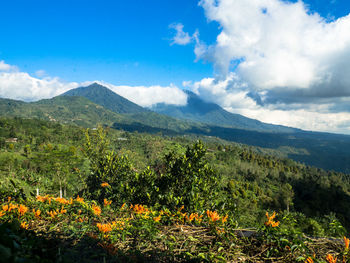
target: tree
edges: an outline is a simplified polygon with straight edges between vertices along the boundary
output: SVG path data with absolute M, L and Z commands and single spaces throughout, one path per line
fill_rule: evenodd
M 158 183 L 160 191 L 159 195 L 161 204 L 165 205 L 171 208 L 179 207 L 184 205 L 187 210 L 194 211 L 212 208 L 216 203 L 216 198 L 218 181 L 218 177 L 205 159 L 206 149 L 201 141 L 197 141 L 192 147 L 188 147 L 185 154 L 182 156 L 177 156 L 175 152 L 172 152 L 165 156 L 165 160 L 164 165 L 165 169 L 165 173 L 160 175 Z

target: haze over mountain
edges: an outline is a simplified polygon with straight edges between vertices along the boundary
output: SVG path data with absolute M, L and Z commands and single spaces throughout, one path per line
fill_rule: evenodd
M 151 109 L 156 112 L 177 118 L 201 122 L 213 125 L 233 128 L 255 130 L 259 131 L 284 132 L 296 132 L 298 129 L 291 128 L 283 126 L 264 123 L 241 115 L 228 112 L 215 103 L 203 101 L 198 95 L 188 90 L 184 90 L 188 97 L 186 106 L 180 106 L 161 103 L 154 105 Z

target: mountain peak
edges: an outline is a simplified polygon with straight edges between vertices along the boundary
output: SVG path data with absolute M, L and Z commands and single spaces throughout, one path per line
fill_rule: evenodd
M 79 87 L 75 89 L 70 90 L 60 96 L 77 96 L 84 97 L 95 103 L 100 105 L 114 112 L 119 113 L 137 113 L 149 111 L 136 104 L 117 94 L 108 88 L 96 82 L 93 83 L 84 87 Z
M 187 104 L 184 106 L 180 106 L 163 104 L 159 104 L 151 108 L 156 112 L 180 119 L 184 119 L 193 121 L 197 121 L 208 124 L 233 128 L 269 132 L 292 132 L 296 129 L 264 123 L 257 120 L 248 118 L 241 115 L 229 112 L 225 110 L 217 104 L 203 100 L 202 98 L 195 93 L 189 90 L 183 90 L 187 95 Z

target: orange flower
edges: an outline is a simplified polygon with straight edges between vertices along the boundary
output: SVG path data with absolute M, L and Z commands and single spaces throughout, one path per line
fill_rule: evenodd
M 38 195 L 37 198 L 36 196 L 37 201 L 42 202 L 48 201 L 49 203 L 50 205 L 51 203 L 52 197 L 51 197 L 47 195 L 43 197 L 43 196 Z
M 10 202 L 12 198 L 9 196 L 8 198 L 8 202 Z
M 122 210 L 126 207 L 126 203 L 123 203 L 122 207 L 121 205 L 121 210 Z
M 101 182 L 101 187 L 105 188 L 106 187 L 110 187 L 110 186 L 107 182 L 103 182 L 102 184 Z
M 196 218 L 197 214 L 193 213 L 191 213 L 190 216 L 187 216 L 187 221 L 192 222 L 192 220 Z
M 152 219 L 156 222 L 159 222 L 161 218 L 161 215 L 156 216 L 158 217 L 156 217 Z
M 222 223 L 223 223 L 227 222 L 228 216 L 227 214 L 226 216 L 222 218 Z
M 47 214 L 53 219 L 57 214 L 57 212 L 55 211 L 48 211 Z
M 141 214 L 145 213 L 145 214 L 149 213 L 149 210 L 145 207 L 142 205 L 137 204 L 133 206 L 131 206 L 131 210 L 132 208 L 137 214 Z
M 21 204 L 18 208 L 18 211 L 21 216 L 22 216 L 28 211 L 28 207 L 26 207 L 26 206 Z
M 110 224 L 105 224 L 97 223 L 97 228 L 98 226 L 99 231 L 104 233 L 111 232 L 112 230 L 112 228 Z
M 65 210 L 63 205 L 60 211 L 60 214 L 63 214 L 67 212 L 66 208 Z
M 99 206 L 93 205 L 92 204 L 92 209 L 94 214 L 98 216 L 100 216 L 101 212 L 101 208 Z
M 350 240 L 344 236 L 345 250 L 348 250 L 349 248 L 349 246 Z
M 123 225 L 124 227 L 125 223 L 124 221 L 113 221 L 111 227 L 113 228 L 111 229 L 123 230 Z
M 310 257 L 308 257 L 305 261 L 305 263 L 314 263 L 313 259 Z
M 265 223 L 266 226 L 276 227 L 279 226 L 279 221 L 275 222 L 277 221 L 274 221 L 275 215 L 276 217 L 276 212 L 273 212 L 273 213 L 270 217 L 269 214 L 270 213 L 266 212 L 267 221 Z
M 10 211 L 15 209 L 19 207 L 18 206 L 17 204 L 10 204 L 8 210 L 9 213 Z
M 337 258 L 336 257 L 332 258 L 334 257 L 330 254 L 329 253 L 326 257 L 327 261 L 330 263 L 336 263 L 337 262 Z
M 24 229 L 28 229 L 29 227 L 29 225 L 24 221 L 23 221 L 20 226 L 20 227 Z
M 106 199 L 104 199 L 104 206 L 108 206 L 113 202 L 111 200 L 109 201 Z
M 68 199 L 57 197 L 59 198 L 55 198 L 54 200 L 62 204 L 68 204 L 71 202 L 67 200 Z
M 38 210 L 32 209 L 33 212 L 35 217 L 38 218 L 40 217 L 41 212 L 38 208 Z
M 209 221 L 215 222 L 219 220 L 220 218 L 219 214 L 215 211 L 211 211 L 207 210 L 207 213 L 206 211 L 208 218 L 211 220 Z
M 7 211 L 9 210 L 9 206 L 7 205 L 3 205 L 2 208 L 2 210 L 6 212 Z
M 84 198 L 79 197 L 79 194 L 76 199 L 77 202 L 83 203 L 84 202 Z
M 0 211 L 0 218 L 5 215 L 5 212 L 4 211 Z

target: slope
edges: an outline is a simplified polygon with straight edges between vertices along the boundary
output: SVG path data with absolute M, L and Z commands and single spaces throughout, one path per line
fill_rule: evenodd
M 134 103 L 115 93 L 109 89 L 103 86 L 96 83 L 91 84 L 91 85 L 70 90 L 60 96 L 77 96 L 84 97 L 95 103 L 100 105 L 107 109 L 108 109 L 116 113 L 134 113 L 147 112 L 148 110 Z
M 187 90 L 186 93 L 188 97 L 186 106 L 180 106 L 165 104 L 163 103 L 157 104 L 151 108 L 153 111 L 180 119 L 197 121 L 213 125 L 234 128 L 268 132 L 284 132 L 289 133 L 298 131 L 298 129 L 291 128 L 283 126 L 264 123 L 257 120 L 248 118 L 241 115 L 228 112 L 215 103 L 207 102 L 203 100 L 198 96 L 192 92 Z
M 35 118 L 57 122 L 72 124 L 74 124 L 85 127 L 95 127 L 98 122 L 105 125 L 111 125 L 115 122 L 120 121 L 125 118 L 111 111 L 107 110 L 101 106 L 94 103 L 83 97 L 75 97 L 63 96 L 61 97 L 57 97 L 50 99 L 41 100 L 37 102 L 28 103 L 6 99 L 0 99 L 0 115 L 9 117 Z

